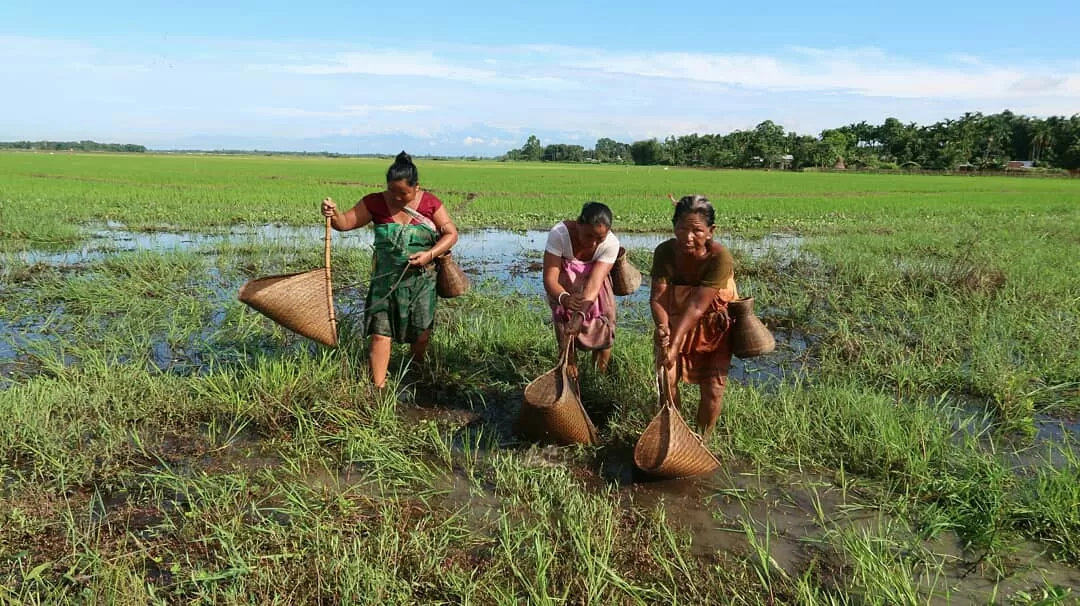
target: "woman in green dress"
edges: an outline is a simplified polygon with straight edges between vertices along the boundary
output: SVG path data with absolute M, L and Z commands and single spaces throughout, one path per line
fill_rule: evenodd
M 449 251 L 458 240 L 458 232 L 448 212 L 436 195 L 419 189 L 418 171 L 410 156 L 403 151 L 395 159 L 386 174 L 387 190 L 369 194 L 347 212 L 339 212 L 333 200 L 327 197 L 322 204 L 322 214 L 330 218 L 332 227 L 338 231 L 346 231 L 373 224 L 375 255 L 371 281 L 365 304 L 364 332 L 371 337 L 369 356 L 373 381 L 377 388 L 385 387 L 392 342 L 410 343 L 413 363 L 421 365 L 429 342 L 436 304 L 436 258 Z

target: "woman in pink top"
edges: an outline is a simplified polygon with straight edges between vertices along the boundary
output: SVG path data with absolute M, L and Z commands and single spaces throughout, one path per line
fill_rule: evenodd
M 544 257 L 543 280 L 561 352 L 565 347 L 569 332 L 578 331 L 573 345 L 593 352 L 593 359 L 598 369 L 605 372 L 610 360 L 615 331 L 616 305 L 609 273 L 618 255 L 619 241 L 611 231 L 613 217 L 610 209 L 600 202 L 588 202 L 583 207 L 577 220 L 560 222 L 549 231 Z M 575 356 L 571 353 L 568 371 L 571 376 L 577 376 Z

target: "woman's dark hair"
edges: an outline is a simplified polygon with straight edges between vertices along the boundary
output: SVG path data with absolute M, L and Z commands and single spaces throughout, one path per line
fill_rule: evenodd
M 710 228 L 715 225 L 715 211 L 712 205 L 704 195 L 691 195 L 682 197 L 675 205 L 674 215 L 672 220 L 673 226 L 677 225 L 682 217 L 689 214 L 699 214 Z
M 611 229 L 613 221 L 613 216 L 610 208 L 599 202 L 591 201 L 585 203 L 577 220 L 578 224 L 586 224 L 594 226 L 599 225 L 603 225 Z
M 409 186 L 416 186 L 418 182 L 418 171 L 416 166 L 413 162 L 410 155 L 403 151 L 395 157 L 394 163 L 389 167 L 386 176 L 387 184 L 395 181 L 406 180 Z

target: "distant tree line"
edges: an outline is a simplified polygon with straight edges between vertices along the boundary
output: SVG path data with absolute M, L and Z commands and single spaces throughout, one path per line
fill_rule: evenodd
M 235 155 L 290 156 L 323 157 L 336 158 L 394 158 L 389 154 L 370 153 L 364 154 L 352 154 L 322 151 L 294 151 L 247 149 L 199 149 L 180 149 L 158 150 L 154 153 L 175 155 L 180 154 L 195 155 Z
M 531 136 L 521 148 L 508 151 L 501 159 L 511 161 L 619 162 L 635 164 L 727 168 L 866 168 L 871 169 L 998 170 L 1007 168 L 1010 161 L 1027 161 L 1033 167 L 1080 170 L 1080 113 L 1069 118 L 1057 116 L 1040 118 L 1017 115 L 1008 110 L 997 114 L 967 113 L 956 119 L 947 119 L 928 126 L 922 126 L 889 118 L 878 126 L 862 122 L 823 131 L 817 137 L 790 132 L 768 119 L 751 130 L 739 130 L 726 134 L 671 136 L 661 141 L 654 138 L 627 144 L 604 138 L 597 141 L 593 150 L 577 145 L 553 144 L 544 146 L 536 136 Z
M 109 152 L 142 153 L 147 151 L 144 145 L 109 143 L 100 143 L 87 140 L 83 141 L 26 141 L 0 142 L 0 149 L 44 150 L 51 151 L 102 151 Z

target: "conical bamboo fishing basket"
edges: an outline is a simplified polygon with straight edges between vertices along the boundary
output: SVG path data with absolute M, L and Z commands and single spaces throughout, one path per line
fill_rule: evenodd
M 306 272 L 253 279 L 242 286 L 239 292 L 239 300 L 286 328 L 303 336 L 330 347 L 336 347 L 338 343 L 336 317 L 333 303 L 330 254 L 331 224 L 327 217 L 324 244 L 325 267 Z
M 556 367 L 532 381 L 525 388 L 523 401 L 515 427 L 518 434 L 536 441 L 566 445 L 577 443 L 592 445 L 597 443 L 597 432 L 582 404 L 567 374 L 566 368 L 574 338 L 571 334 L 567 339 L 567 345 Z
M 736 356 L 743 359 L 767 354 L 775 351 L 775 337 L 754 313 L 753 302 L 753 297 L 745 297 L 728 303 L 728 311 L 733 321 L 730 335 L 732 352 Z
M 642 282 L 642 274 L 637 268 L 633 266 L 627 258 L 625 248 L 620 247 L 617 258 L 610 272 L 612 283 L 613 293 L 618 296 L 624 296 L 632 294 L 638 290 Z
M 436 258 L 437 271 L 436 282 L 436 291 L 438 296 L 442 298 L 453 298 L 464 294 L 470 287 L 469 279 L 454 259 L 450 251 Z
M 684 421 L 675 401 L 674 369 L 660 367 L 656 370 L 660 396 L 659 401 L 660 411 L 649 424 L 636 444 L 634 452 L 634 462 L 637 467 L 650 476 L 662 479 L 675 479 L 705 474 L 718 468 L 720 464 L 716 458 L 704 445 L 699 437 Z

